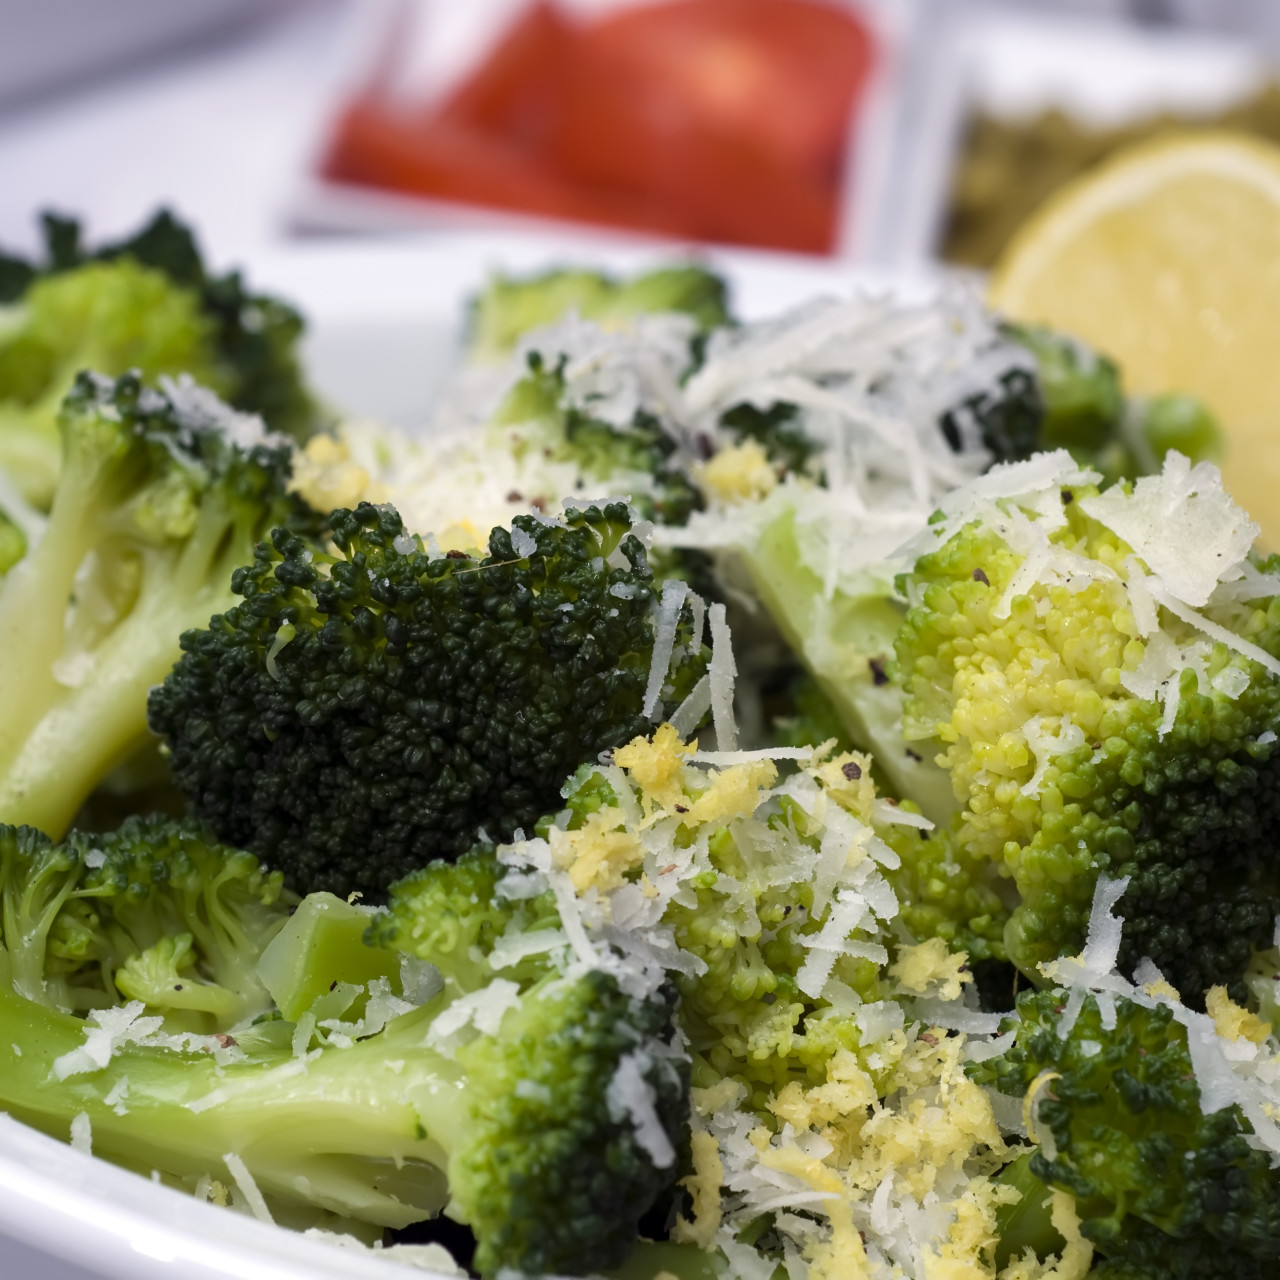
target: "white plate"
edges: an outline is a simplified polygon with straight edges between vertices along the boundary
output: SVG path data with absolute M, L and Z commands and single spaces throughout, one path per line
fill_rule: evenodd
M 524 272 L 565 263 L 591 264 L 622 272 L 673 259 L 672 249 L 637 248 L 609 238 L 459 235 L 370 245 L 326 242 L 285 250 L 246 265 L 251 284 L 291 299 L 309 318 L 307 356 L 314 383 L 328 400 L 350 412 L 418 429 L 426 422 L 433 401 L 456 358 L 466 298 L 496 269 Z M 0 1114 L 0 1277 L 27 1280 L 199 1280 L 233 1277 L 237 1280 L 373 1280 L 430 1273 L 397 1268 L 372 1254 L 354 1254 L 204 1203 L 69 1148 Z M 846 293 L 855 287 L 915 296 L 930 290 L 931 277 L 875 275 L 808 258 L 735 252 L 701 255 L 730 281 L 734 311 L 746 319 L 775 312 L 821 293 Z

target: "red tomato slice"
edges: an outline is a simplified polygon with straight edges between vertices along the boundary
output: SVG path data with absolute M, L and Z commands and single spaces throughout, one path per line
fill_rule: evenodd
M 339 181 L 565 220 L 625 227 L 642 227 L 684 240 L 698 238 L 692 223 L 652 199 L 568 181 L 541 158 L 482 131 L 435 123 L 425 125 L 420 117 L 397 117 L 377 102 L 358 101 L 350 105 L 337 123 L 331 145 L 320 166 L 325 177 Z
M 565 65 L 570 53 L 571 30 L 558 10 L 544 0 L 538 0 L 508 28 L 483 63 L 472 72 L 437 109 L 433 118 L 444 123 L 488 131 L 532 147 L 543 146 L 562 107 Z
M 638 124 L 668 138 L 684 128 L 745 139 L 779 164 L 826 174 L 839 165 L 851 115 L 872 59 L 872 43 L 867 29 L 847 7 L 814 0 L 666 0 L 662 3 L 625 9 L 580 29 L 570 70 L 575 116 L 604 99 L 614 100 L 634 114 Z M 610 159 L 594 153 L 596 165 L 611 169 L 626 159 L 615 153 Z

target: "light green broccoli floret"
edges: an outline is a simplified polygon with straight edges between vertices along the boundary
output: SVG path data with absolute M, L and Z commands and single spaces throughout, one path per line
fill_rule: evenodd
M 255 969 L 262 951 L 284 923 L 297 899 L 283 888 L 280 874 L 263 871 L 253 855 L 221 845 L 197 824 L 164 818 L 130 818 L 115 832 L 103 835 L 75 833 L 59 844 L 31 828 L 0 826 L 0 891 L 3 895 L 3 975 L 17 994 L 50 1007 L 82 1013 L 133 998 L 164 1017 L 167 1030 L 223 1031 L 270 1008 L 271 1001 Z
M 477 1235 L 479 1272 L 586 1274 L 621 1264 L 635 1242 L 638 1222 L 680 1173 L 689 1124 L 688 1062 L 674 1044 L 675 993 L 663 984 L 627 994 L 614 975 L 595 968 L 566 975 L 547 965 L 526 980 L 514 972 L 466 994 L 471 1005 L 446 1025 L 460 992 L 397 978 L 401 941 L 417 945 L 436 925 L 413 928 L 413 911 L 431 912 L 451 891 L 431 896 L 420 876 L 381 930 L 393 949 L 378 950 L 331 900 L 298 902 L 251 855 L 217 845 L 192 824 L 136 819 L 111 836 L 75 836 L 58 845 L 30 828 L 0 827 L 0 1038 L 4 1041 L 0 1104 L 13 1116 L 62 1138 L 87 1121 L 95 1153 L 193 1189 L 211 1178 L 245 1189 L 249 1178 L 275 1212 L 296 1220 L 323 1211 L 376 1226 L 401 1227 L 435 1214 L 445 1205 Z M 266 986 L 300 997 L 294 1022 L 271 1013 Z M 456 899 L 469 870 L 441 864 L 423 874 L 448 877 Z M 362 988 L 351 980 L 380 969 Z
M 82 244 L 76 222 L 45 215 L 46 261 L 34 264 L 0 254 L 0 467 L 30 503 L 43 509 L 53 500 L 62 454 L 57 422 L 59 406 L 78 372 L 89 368 L 113 377 L 135 370 L 148 381 L 185 374 L 216 391 L 236 408 L 262 415 L 273 429 L 303 436 L 317 424 L 318 412 L 302 381 L 296 350 L 303 323 L 295 312 L 274 298 L 249 293 L 236 273 L 214 277 L 206 269 L 191 231 L 162 210 L 136 236 L 89 251 Z
M 37 545 L 0 582 L 0 703 L 5 709 L 5 734 L 0 746 L 0 821 L 36 826 L 58 837 L 95 786 L 148 742 L 145 700 L 180 655 L 179 636 L 232 605 L 231 572 L 251 558 L 255 544 L 273 527 L 318 528 L 321 519 L 290 492 L 291 450 L 284 441 L 264 435 L 258 422 L 235 414 L 203 388 L 184 380 L 164 392 L 144 386 L 133 373 L 116 380 L 81 373 L 59 416 L 63 461 L 53 506 Z
M 18 302 L 5 309 L 0 324 L 0 465 L 30 502 L 46 509 L 52 501 L 60 466 L 62 445 L 58 427 L 59 406 L 80 369 L 95 369 L 115 375 L 137 367 L 149 377 L 186 373 L 205 384 L 221 390 L 212 344 L 213 323 L 202 313 L 197 295 L 173 283 L 163 272 L 126 260 L 110 263 L 90 263 L 75 270 L 38 279 Z
M 1253 949 L 1269 943 L 1280 900 L 1280 764 L 1273 731 L 1280 714 L 1280 566 L 1249 561 L 1249 526 L 1222 493 L 1217 472 L 1205 463 L 1189 476 L 1183 468 L 1100 496 L 1088 479 L 993 503 L 965 524 L 962 516 L 940 527 L 943 544 L 919 557 L 900 585 L 913 604 L 897 636 L 897 675 L 905 692 L 905 736 L 946 769 L 962 809 L 949 827 L 920 850 L 922 865 L 955 865 L 966 880 L 1014 896 L 1003 938 L 1008 957 L 1035 980 L 1038 963 L 1079 950 L 1098 874 L 1131 878 L 1121 909 L 1129 922 L 1120 963 L 1125 972 L 1149 955 L 1191 1003 L 1217 983 L 1244 1000 L 1243 976 Z M 1141 528 L 1153 503 L 1160 512 L 1138 555 L 1110 526 Z M 1160 571 L 1186 593 L 1201 591 L 1199 610 L 1174 598 Z M 1180 530 L 1191 520 L 1197 529 L 1193 545 Z M 983 931 L 962 917 L 960 930 Z
M 638 317 L 650 313 L 685 312 L 705 331 L 728 323 L 726 288 L 722 279 L 699 266 L 661 268 L 622 280 L 594 270 L 558 269 L 537 276 L 520 278 L 496 275 L 471 304 L 468 341 L 470 359 L 485 362 L 500 360 L 512 353 L 519 339 L 530 330 L 551 324 L 572 313 L 608 328 L 630 327 Z

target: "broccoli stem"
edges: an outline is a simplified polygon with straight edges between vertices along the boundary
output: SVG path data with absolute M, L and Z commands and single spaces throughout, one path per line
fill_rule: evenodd
M 86 1023 L 0 988 L 0 1099 L 14 1117 L 64 1140 L 76 1115 L 88 1116 L 94 1152 L 141 1171 L 157 1170 L 190 1184 L 205 1173 L 227 1184 L 232 1179 L 224 1157 L 239 1154 L 265 1197 L 311 1205 L 384 1226 L 401 1227 L 435 1214 L 445 1203 L 444 1154 L 465 1122 L 465 1108 L 458 1105 L 461 1072 L 448 1058 L 420 1046 L 430 1007 L 404 1015 L 390 1031 L 347 1048 L 326 1047 L 304 1062 L 285 1048 L 258 1051 L 254 1061 L 219 1066 L 209 1052 L 125 1044 L 102 1069 L 55 1079 L 54 1061 L 85 1044 Z M 110 1104 L 105 1099 L 123 1087 L 124 1096 Z
M 30 825 L 58 838 L 97 783 L 147 739 L 146 706 L 149 689 L 163 682 L 179 655 L 179 636 L 233 602 L 229 579 L 252 542 L 253 508 L 208 495 L 200 505 L 194 529 L 177 550 L 165 546 L 140 549 L 137 560 L 137 596 L 112 603 L 125 614 L 118 620 L 99 616 L 88 606 L 73 620 L 66 603 L 76 601 L 81 567 L 93 549 L 104 495 L 79 477 L 69 461 L 44 539 L 8 576 L 0 603 L 0 649 L 9 659 L 0 670 L 0 706 L 6 707 L 4 743 L 0 745 L 0 816 L 11 825 Z M 58 657 L 83 661 L 57 680 Z
M 910 797 L 932 821 L 943 822 L 956 807 L 948 776 L 930 762 L 910 753 L 902 736 L 900 690 L 896 684 L 884 681 L 882 663 L 893 659 L 895 638 L 904 614 L 888 589 L 851 597 L 838 590 L 829 596 L 821 579 L 803 561 L 797 536 L 795 511 L 789 510 L 772 521 L 746 556 L 746 563 L 759 596 L 794 652 L 798 654 L 833 706 L 856 746 L 873 752 L 892 794 Z
M 1013 1204 L 1001 1206 L 997 1211 L 999 1241 L 996 1251 L 996 1266 L 1001 1270 L 1030 1247 L 1040 1260 L 1061 1253 L 1066 1244 L 1051 1219 L 1050 1203 L 1053 1192 L 1032 1172 L 1031 1161 L 1037 1150 L 1032 1148 L 1000 1172 L 996 1181 L 1019 1191 L 1021 1198 Z

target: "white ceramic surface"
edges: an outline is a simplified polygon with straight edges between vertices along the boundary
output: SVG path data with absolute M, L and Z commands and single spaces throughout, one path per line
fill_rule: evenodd
M 309 318 L 307 356 L 314 383 L 331 402 L 357 414 L 421 428 L 456 355 L 465 300 L 491 270 L 529 271 L 567 262 L 590 263 L 621 271 L 673 259 L 673 249 L 634 248 L 606 239 L 459 235 L 379 244 L 320 244 L 278 252 L 244 264 L 254 286 L 272 289 L 295 302 Z M 0 1114 L 0 1280 L 303 1280 L 393 1280 L 396 1275 L 418 1275 L 371 1253 L 357 1254 L 215 1207 L 71 1149 Z M 769 314 L 820 293 L 845 293 L 855 287 L 917 295 L 930 287 L 929 277 L 857 274 L 836 264 L 764 254 L 728 253 L 702 256 L 729 278 L 736 312 L 746 318 Z

